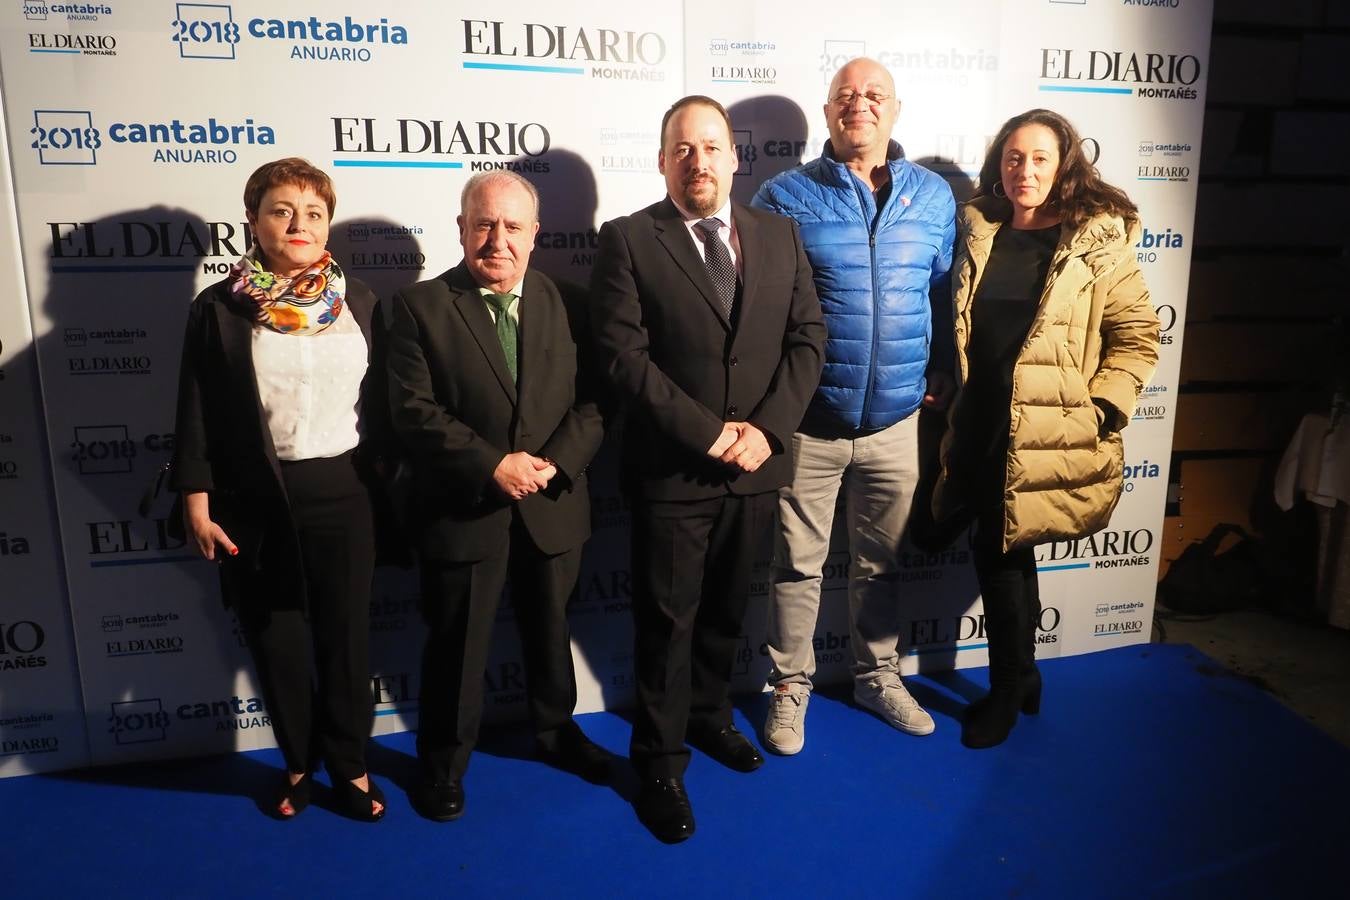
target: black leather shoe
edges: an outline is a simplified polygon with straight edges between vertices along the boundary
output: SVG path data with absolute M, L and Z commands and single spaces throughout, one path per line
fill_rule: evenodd
M 423 779 L 410 794 L 410 800 L 415 810 L 424 817 L 437 822 L 443 822 L 458 819 L 464 812 L 465 797 L 460 779 L 444 780 Z
M 661 841 L 672 844 L 686 840 L 694 833 L 695 823 L 691 807 L 681 779 L 677 777 L 643 779 L 635 806 L 640 821 Z
M 536 756 L 547 764 L 576 775 L 593 784 L 601 785 L 609 782 L 611 775 L 611 757 L 609 753 L 593 742 L 578 728 L 560 729 L 551 747 L 541 741 L 536 741 Z
M 764 760 L 756 747 L 732 724 L 718 731 L 708 730 L 691 730 L 687 737 L 688 743 L 722 764 L 734 770 L 744 772 L 752 772 L 761 766 Z

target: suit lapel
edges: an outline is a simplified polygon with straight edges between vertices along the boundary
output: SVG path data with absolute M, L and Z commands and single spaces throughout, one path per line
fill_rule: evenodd
M 226 382 L 248 392 L 252 407 L 265 454 L 280 486 L 284 484 L 277 455 L 258 390 L 252 352 L 253 323 L 229 302 L 215 304 L 223 356 L 230 375 Z M 302 341 L 303 337 L 292 337 Z
M 653 223 L 657 239 L 670 254 L 676 263 L 698 290 L 723 326 L 730 331 L 730 324 L 702 258 L 693 244 L 693 239 L 672 201 L 668 198 L 654 210 Z
M 546 376 L 544 356 L 551 328 L 548 304 L 543 301 L 543 289 L 532 271 L 527 270 L 518 309 L 519 319 L 518 339 L 519 345 L 519 392 L 527 397 L 532 393 L 525 389 L 526 382 L 534 383 L 540 376 Z
M 489 364 L 498 382 L 513 405 L 517 402 L 516 386 L 508 370 L 504 352 L 498 339 L 493 318 L 476 285 L 461 265 L 450 273 L 449 285 L 455 314 L 460 316 Z
M 738 322 L 748 321 L 749 310 L 755 297 L 757 285 L 763 261 L 764 249 L 761 245 L 758 223 L 744 208 L 733 202 L 732 207 L 732 217 L 735 224 L 739 248 L 742 287 Z

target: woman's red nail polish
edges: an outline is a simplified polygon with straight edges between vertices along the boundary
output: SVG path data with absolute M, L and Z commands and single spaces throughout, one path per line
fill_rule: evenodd
M 237 556 L 238 554 L 238 549 L 233 547 L 230 551 L 230 555 L 233 556 Z

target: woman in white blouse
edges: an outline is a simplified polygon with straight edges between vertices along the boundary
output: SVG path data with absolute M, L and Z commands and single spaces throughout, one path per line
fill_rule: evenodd
M 372 444 L 385 432 L 381 365 L 373 364 L 375 296 L 363 284 L 347 278 L 325 248 L 336 198 L 328 175 L 300 158 L 265 163 L 247 181 L 243 199 L 255 242 L 226 278 L 201 292 L 190 307 L 181 365 L 172 487 L 182 493 L 187 540 L 207 559 L 220 562 L 224 601 L 235 610 L 252 654 L 274 731 L 289 770 L 266 809 L 280 818 L 293 818 L 310 802 L 314 766 L 326 763 L 338 808 L 354 818 L 373 821 L 384 815 L 384 796 L 367 774 L 364 753 L 373 715 L 368 662 L 368 616 L 375 547 L 369 479 L 365 474 Z

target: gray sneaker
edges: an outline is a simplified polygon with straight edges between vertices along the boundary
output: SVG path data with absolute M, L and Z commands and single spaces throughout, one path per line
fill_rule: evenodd
M 809 687 L 795 683 L 779 683 L 772 694 L 764 728 L 764 743 L 767 748 L 780 755 L 793 755 L 801 751 L 804 745 L 804 720 L 811 692 Z
M 935 723 L 931 715 L 916 702 L 903 685 L 898 675 L 887 672 L 862 681 L 855 681 L 854 699 L 859 706 L 870 711 L 895 728 L 912 735 L 929 735 L 935 730 Z

